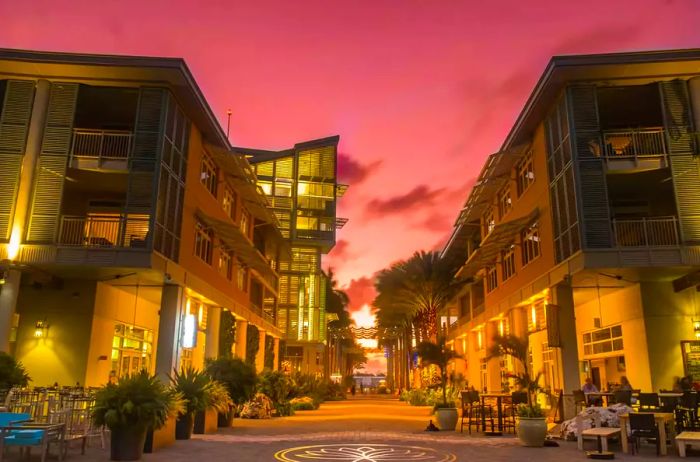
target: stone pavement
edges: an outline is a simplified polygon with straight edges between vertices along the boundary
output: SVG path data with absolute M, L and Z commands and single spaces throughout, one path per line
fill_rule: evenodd
M 583 452 L 577 450 L 575 442 L 559 441 L 560 447 L 546 448 L 523 448 L 514 436 L 488 437 L 457 432 L 423 432 L 430 418 L 430 409 L 425 407 L 412 407 L 399 401 L 384 399 L 351 399 L 347 401 L 324 403 L 319 410 L 297 412 L 296 416 L 266 420 L 248 420 L 236 419 L 232 428 L 224 429 L 213 435 L 195 435 L 191 441 L 178 441 L 174 446 L 144 456 L 144 462 L 248 462 L 301 461 L 310 462 L 335 461 L 358 462 L 391 461 L 441 462 L 464 461 L 528 461 L 545 462 L 587 460 Z M 81 456 L 78 448 L 70 449 L 67 462 L 101 462 L 109 460 L 109 451 L 91 447 L 85 456 Z M 656 460 L 654 447 L 650 445 L 642 447 L 642 455 L 622 455 L 618 445 L 612 445 L 617 459 L 641 462 Z M 16 449 L 6 460 L 17 461 Z M 590 440 L 585 448 L 594 449 L 595 443 Z M 678 459 L 674 454 L 665 459 Z M 39 461 L 35 454 L 32 459 Z

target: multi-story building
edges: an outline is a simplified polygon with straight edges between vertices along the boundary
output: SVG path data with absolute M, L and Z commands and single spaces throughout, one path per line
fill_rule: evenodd
M 278 255 L 286 253 L 284 240 L 246 158 L 232 154 L 230 145 L 184 62 L 180 59 L 90 55 L 2 50 L 0 56 L 0 257 L 2 269 L 0 296 L 0 351 L 11 351 L 27 368 L 35 385 L 97 384 L 140 369 L 166 374 L 183 364 L 202 368 L 204 358 L 233 352 L 254 362 L 258 369 L 277 366 L 275 357 L 282 333 L 276 325 Z M 258 336 L 257 346 L 246 340 L 247 336 Z
M 542 386 L 571 393 L 589 375 L 599 387 L 609 388 L 626 375 L 634 387 L 647 391 L 672 388 L 674 377 L 690 374 L 699 382 L 698 358 L 700 331 L 700 177 L 696 127 L 700 127 L 700 50 L 556 57 L 551 60 L 499 152 L 488 158 L 467 200 L 442 255 L 462 265 L 459 275 L 473 281 L 440 316 L 455 349 L 465 357 L 454 364 L 477 389 L 500 390 L 507 371 L 515 368 L 508 358 L 486 358 L 495 335 L 508 333 L 529 338 L 530 361 L 535 371 L 544 371 Z
M 344 193 L 346 186 L 337 184 L 337 145 L 340 137 L 335 136 L 296 144 L 293 148 L 281 151 L 267 151 L 239 148 L 234 148 L 234 152 L 247 156 L 255 169 L 259 185 L 268 197 L 271 209 L 279 221 L 282 234 L 289 240 L 291 247 L 291 258 L 281 258 L 279 263 L 280 285 L 277 316 L 279 328 L 284 332 L 286 339 L 285 359 L 292 370 L 314 373 L 324 373 L 324 365 L 326 336 L 325 287 L 327 280 L 321 268 L 321 257 L 333 248 L 336 238 L 336 230 L 348 221 L 336 217 L 336 201 Z

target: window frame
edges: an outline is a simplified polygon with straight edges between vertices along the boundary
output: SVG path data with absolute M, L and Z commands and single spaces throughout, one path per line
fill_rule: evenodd
M 498 203 L 499 219 L 503 219 L 513 208 L 513 202 L 511 192 L 511 188 L 508 182 L 498 193 Z
M 521 241 L 521 261 L 523 268 L 541 256 L 541 241 L 539 233 L 539 221 L 535 221 L 529 226 L 521 231 L 520 235 Z
M 517 271 L 515 259 L 515 245 L 511 245 L 505 249 L 501 250 L 501 263 L 502 279 L 504 282 L 510 279 L 516 275 Z
M 536 180 L 533 157 L 533 152 L 531 148 L 518 163 L 516 166 L 516 181 L 517 187 L 516 187 L 518 198 L 522 197 L 524 194 Z
M 495 214 L 493 206 L 489 206 L 482 216 L 482 220 L 483 222 L 482 226 L 483 238 L 486 238 L 494 229 L 496 224 L 495 221 Z
M 219 249 L 218 268 L 219 272 L 228 280 L 232 280 L 233 274 L 233 260 L 234 256 L 232 250 L 225 246 L 221 246 Z
M 498 288 L 498 276 L 497 265 L 486 267 L 485 286 L 486 292 L 487 294 L 492 292 Z
M 200 182 L 215 198 L 217 197 L 218 181 L 218 167 L 214 161 L 208 153 L 204 152 L 200 164 Z
M 230 185 L 226 184 L 224 188 L 222 200 L 222 207 L 227 214 L 231 219 L 235 221 L 237 201 L 237 197 L 236 193 Z
M 195 224 L 194 254 L 197 257 L 208 265 L 212 265 L 212 261 L 214 242 L 214 235 L 213 231 L 198 220 L 197 220 Z

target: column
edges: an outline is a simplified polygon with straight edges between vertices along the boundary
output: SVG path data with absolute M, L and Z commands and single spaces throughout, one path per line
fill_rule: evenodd
M 216 306 L 209 306 L 207 309 L 207 327 L 206 332 L 205 359 L 216 358 L 220 355 L 219 354 L 220 326 L 221 314 L 221 308 Z
M 235 346 L 235 356 L 245 361 L 246 359 L 246 351 L 247 329 L 248 322 L 243 319 L 236 319 Z
M 500 391 L 502 387 L 500 372 L 500 357 L 495 357 L 488 360 L 487 365 L 487 387 L 488 391 Z M 487 354 L 492 346 L 494 345 L 494 338 L 498 333 L 498 323 L 494 321 L 488 321 L 485 326 L 484 333 L 484 343 Z
M 181 322 L 182 318 L 183 294 L 182 286 L 174 285 L 165 285 L 162 290 L 162 294 L 159 321 L 157 349 L 156 352 L 156 372 L 163 381 L 167 382 L 168 378 L 179 365 L 180 339 Z
M 464 347 L 463 337 L 459 337 L 454 340 L 454 351 L 461 357 L 454 359 L 454 373 L 459 374 L 466 375 L 466 358 L 467 352 Z
M 694 124 L 695 128 L 700 127 L 700 77 L 693 77 L 688 82 L 689 90 L 689 94 L 691 102 L 692 110 L 694 118 Z
M 560 367 L 562 382 L 562 388 L 567 392 L 580 388 L 579 364 L 577 338 L 575 319 L 575 308 L 573 296 L 573 291 L 570 285 L 562 283 L 553 288 L 551 292 L 554 304 L 558 306 L 558 321 L 560 345 L 560 354 L 561 362 Z
M 26 218 L 29 210 L 35 169 L 41 148 L 50 91 L 50 82 L 46 80 L 39 80 L 36 85 L 35 93 L 29 125 L 25 153 L 23 158 L 14 215 L 12 222 L 10 243 L 7 248 L 9 260 L 13 261 L 17 258 L 26 227 Z M 14 269 L 9 269 L 9 263 L 7 267 L 0 268 L 6 271 L 5 282 L 0 291 L 0 351 L 9 352 L 10 338 L 20 285 L 21 271 Z
M 524 308 L 520 307 L 517 307 L 511 310 L 511 319 L 512 323 L 511 328 L 511 333 L 516 336 L 520 338 L 525 338 L 528 334 L 527 317 Z
M 265 366 L 265 357 L 266 335 L 266 331 L 259 329 L 259 347 L 256 355 L 255 362 L 255 366 L 258 373 L 264 370 Z
M 274 345 L 273 349 L 274 355 L 273 370 L 277 371 L 278 369 L 279 371 L 279 365 L 281 361 L 280 354 L 279 343 L 280 345 L 280 339 L 276 337 L 272 340 L 274 341 Z

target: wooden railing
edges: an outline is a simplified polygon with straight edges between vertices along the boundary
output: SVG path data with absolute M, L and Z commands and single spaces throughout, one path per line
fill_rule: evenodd
M 679 245 L 679 237 L 676 217 L 653 217 L 651 218 L 629 219 L 617 219 L 613 220 L 613 224 L 616 242 L 618 247 L 672 246 Z
M 77 128 L 73 130 L 73 140 L 71 152 L 71 157 L 95 158 L 101 160 L 126 160 L 130 156 L 133 135 L 130 131 L 101 130 Z
M 146 248 L 149 228 L 149 219 L 120 216 L 116 217 L 95 217 L 61 216 L 58 244 L 67 246 L 96 247 L 102 248 L 112 247 Z

